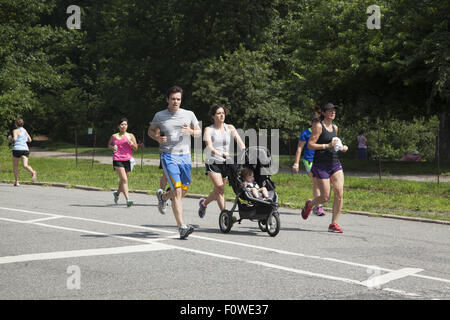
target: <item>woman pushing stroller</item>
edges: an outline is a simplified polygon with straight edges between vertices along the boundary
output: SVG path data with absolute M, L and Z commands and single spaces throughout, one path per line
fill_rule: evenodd
M 237 132 L 236 128 L 232 125 L 225 123 L 225 119 L 228 112 L 224 106 L 219 104 L 210 108 L 209 114 L 213 123 L 211 126 L 205 128 L 204 133 L 204 139 L 207 149 L 205 162 L 206 172 L 213 184 L 214 188 L 206 199 L 202 198 L 199 203 L 198 215 L 202 218 L 205 216 L 207 205 L 213 201 L 217 201 L 220 211 L 225 210 L 225 185 L 228 174 L 228 170 L 226 160 L 230 155 L 232 137 L 236 142 L 241 150 L 245 149 L 245 145 Z

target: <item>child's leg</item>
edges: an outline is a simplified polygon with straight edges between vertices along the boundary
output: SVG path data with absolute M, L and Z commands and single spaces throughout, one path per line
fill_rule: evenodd
M 263 196 L 263 198 L 269 198 L 268 192 L 266 188 L 265 187 L 261 187 L 263 188 L 260 188 L 260 190 Z

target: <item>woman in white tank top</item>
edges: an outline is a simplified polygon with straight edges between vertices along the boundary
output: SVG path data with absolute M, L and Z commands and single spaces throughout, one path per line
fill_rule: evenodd
M 225 124 L 225 119 L 227 112 L 226 108 L 221 105 L 216 105 L 211 108 L 209 114 L 213 122 L 211 126 L 205 128 L 204 133 L 204 139 L 206 146 L 206 154 L 205 161 L 206 173 L 214 185 L 214 189 L 206 199 L 200 199 L 198 213 L 201 218 L 205 216 L 207 205 L 213 201 L 217 201 L 219 207 L 221 211 L 225 210 L 225 187 L 226 179 L 228 175 L 225 161 L 230 155 L 231 150 L 232 138 L 236 141 L 240 149 L 245 149 L 245 145 L 234 126 L 229 124 Z
M 33 183 L 36 182 L 37 175 L 33 168 L 28 164 L 29 150 L 27 143 L 31 142 L 32 140 L 27 131 L 23 128 L 24 122 L 22 118 L 18 118 L 15 122 L 16 127 L 13 131 L 13 135 L 8 137 L 13 144 L 12 157 L 14 177 L 14 186 L 19 186 L 19 170 L 18 166 L 19 164 L 19 160 L 22 159 L 23 168 L 31 174 Z

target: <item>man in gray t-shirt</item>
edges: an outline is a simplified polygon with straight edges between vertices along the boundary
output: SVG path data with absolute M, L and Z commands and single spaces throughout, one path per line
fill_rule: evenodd
M 172 189 L 166 193 L 161 189 L 158 190 L 157 195 L 159 203 L 158 208 L 161 214 L 165 214 L 167 200 L 171 200 L 173 212 L 179 229 L 181 239 L 185 239 L 195 230 L 191 225 L 187 226 L 183 223 L 182 210 L 182 199 L 186 194 L 191 180 L 190 173 L 192 167 L 190 155 L 191 140 L 191 136 L 197 137 L 202 135 L 201 129 L 198 121 L 193 112 L 180 108 L 183 90 L 179 87 L 175 86 L 169 89 L 166 96 L 166 100 L 168 104 L 167 109 L 156 113 L 150 124 L 148 131 L 149 136 L 160 144 L 161 164 L 168 181 Z
M 183 133 L 183 127 L 187 124 L 189 128 L 194 128 L 200 124 L 193 112 L 180 108 L 174 113 L 166 109 L 157 113 L 156 113 L 150 124 L 151 128 L 160 129 L 160 136 L 164 136 L 166 137 L 165 141 L 160 143 L 160 153 L 181 154 L 190 154 L 191 148 L 191 136 Z

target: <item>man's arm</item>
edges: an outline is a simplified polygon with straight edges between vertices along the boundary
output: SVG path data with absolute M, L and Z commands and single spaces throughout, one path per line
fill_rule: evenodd
M 183 135 L 190 135 L 194 137 L 200 137 L 202 133 L 200 128 L 198 124 L 194 126 L 191 128 L 186 122 L 182 127 L 182 131 Z
M 161 136 L 160 133 L 160 129 L 158 128 L 156 128 L 151 125 L 150 125 L 148 129 L 148 136 L 154 140 L 161 144 L 167 141 L 167 137 L 165 136 Z

